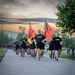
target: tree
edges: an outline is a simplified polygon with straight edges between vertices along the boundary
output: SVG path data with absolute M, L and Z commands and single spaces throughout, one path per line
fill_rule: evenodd
M 66 0 L 63 5 L 59 5 L 57 6 L 58 12 L 56 14 L 58 17 L 57 22 L 57 26 L 62 27 L 62 32 L 67 32 L 71 34 L 74 32 L 75 32 L 75 0 Z
M 63 43 L 63 47 L 70 48 L 71 49 L 75 49 L 75 38 L 71 37 L 63 36 L 62 39 Z
M 15 39 L 11 37 L 9 39 L 10 43 L 13 43 Z
M 25 34 L 25 27 L 19 26 L 18 30 L 19 28 L 19 30 L 18 34 L 16 38 L 18 40 L 20 40 L 21 39 L 23 35 L 25 35 L 27 39 L 27 34 Z
M 20 40 L 23 36 L 25 33 L 23 32 L 18 32 L 18 34 L 16 38 L 18 40 Z
M 11 37 L 10 39 L 9 36 L 3 31 L 1 31 L 0 34 L 0 44 L 9 44 L 13 42 L 15 40 Z
M 26 28 L 25 30 L 25 27 L 19 26 L 18 30 L 19 28 L 19 31 L 24 32 L 25 32 Z

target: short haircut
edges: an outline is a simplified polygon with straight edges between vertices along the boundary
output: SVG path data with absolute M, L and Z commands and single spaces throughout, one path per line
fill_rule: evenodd
M 41 30 L 39 28 L 38 33 L 41 33 Z

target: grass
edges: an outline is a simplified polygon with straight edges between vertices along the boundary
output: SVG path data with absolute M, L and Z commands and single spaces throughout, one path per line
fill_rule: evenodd
M 2 49 L 0 49 L 0 56 L 3 56 L 6 52 L 6 50 Z
M 75 60 L 75 57 L 67 56 L 65 56 L 65 50 L 62 50 L 61 53 L 60 58 L 70 59 L 71 60 Z M 45 52 L 45 54 L 50 55 L 50 51 L 46 51 L 48 52 Z M 74 53 L 75 55 L 75 51 L 74 49 Z
M 70 59 L 71 60 L 75 60 L 75 57 L 67 56 L 65 54 L 65 50 L 62 50 L 61 53 L 60 57 L 63 58 Z M 75 50 L 74 53 L 75 55 Z

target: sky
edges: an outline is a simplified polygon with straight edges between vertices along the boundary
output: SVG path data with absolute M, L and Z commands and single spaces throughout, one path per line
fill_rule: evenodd
M 56 6 L 64 3 L 65 0 L 0 0 L 0 11 L 1 9 L 0 14 L 0 18 L 33 18 L 40 17 L 45 18 L 43 17 L 48 18 L 52 18 L 56 19 L 58 17 L 54 14 L 57 12 Z
M 5 30 L 6 31 L 18 32 L 19 31 L 19 28 L 21 26 L 21 27 L 25 27 L 25 32 L 28 32 L 29 31 L 29 24 L 3 24 L 2 27 L 0 27 L 0 30 Z M 44 31 L 44 23 L 43 22 L 39 22 L 39 23 L 31 24 L 31 26 L 34 31 L 37 32 L 40 29 L 40 30 Z M 56 29 L 56 25 L 54 23 L 48 23 L 50 26 L 54 30 Z M 1 26 L 1 25 L 0 26 Z M 58 27 L 57 27 L 58 28 Z

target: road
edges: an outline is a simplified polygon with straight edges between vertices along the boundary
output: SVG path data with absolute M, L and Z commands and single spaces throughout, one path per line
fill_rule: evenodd
M 20 54 L 18 55 L 17 56 L 13 50 L 8 50 L 1 63 L 0 64 L 0 75 L 75 75 L 75 61 L 70 60 L 66 59 L 59 58 L 59 61 L 53 60 L 55 59 L 51 59 L 46 55 L 43 56 L 45 57 L 41 58 L 41 61 L 38 61 L 37 58 L 33 58 L 26 54 L 25 57 L 21 57 Z

